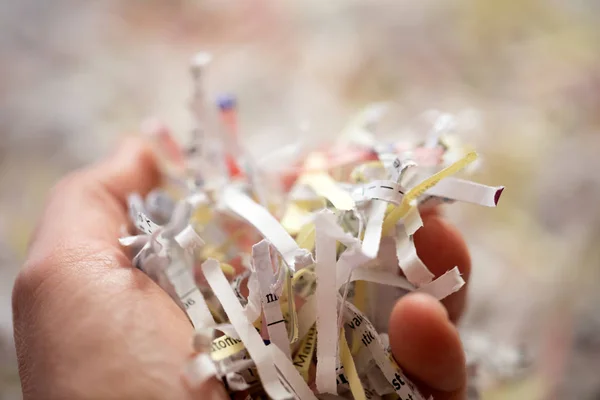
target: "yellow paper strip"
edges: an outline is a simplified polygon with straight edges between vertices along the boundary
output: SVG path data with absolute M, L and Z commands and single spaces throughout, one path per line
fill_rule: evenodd
M 339 210 L 350 210 L 355 207 L 355 203 L 351 195 L 339 187 L 336 181 L 331 176 L 326 173 L 313 173 L 302 176 L 302 182 L 311 187 L 318 195 L 327 199 Z
M 354 297 L 353 302 L 356 307 L 359 311 L 364 312 L 366 304 L 366 282 L 362 281 L 356 281 L 354 284 Z M 352 335 L 352 355 L 356 355 L 359 351 L 361 347 L 361 343 L 358 331 L 353 330 Z
M 302 340 L 297 353 L 294 358 L 293 363 L 296 368 L 306 382 L 309 378 L 309 369 L 312 361 L 316 343 L 316 324 L 313 324 L 306 335 Z
M 298 334 L 298 319 L 296 310 L 292 278 L 288 272 L 286 275 L 286 284 L 284 289 L 287 300 L 284 304 L 286 305 L 287 316 L 283 317 L 289 322 L 288 332 L 289 330 L 289 341 L 291 345 L 299 340 Z
M 297 245 L 301 248 L 307 249 L 309 251 L 313 251 L 315 244 L 315 226 L 312 222 L 304 225 L 297 235 L 296 239 Z
M 217 323 L 223 323 L 227 321 L 227 316 L 223 313 L 221 309 L 216 307 L 213 303 L 207 302 L 207 306 L 213 317 Z
M 244 344 L 239 340 L 231 337 L 227 335 L 224 335 L 218 338 L 217 338 L 212 341 L 211 354 L 211 358 L 216 361 L 219 361 L 223 359 L 227 358 L 245 349 Z M 262 322 L 262 316 L 255 321 L 254 321 L 253 325 L 260 333 Z
M 294 235 L 298 233 L 306 224 L 307 216 L 311 214 L 306 210 L 293 203 L 289 204 L 283 217 L 280 222 L 289 234 Z
M 222 262 L 220 265 L 222 270 L 224 274 L 230 276 L 234 276 L 236 273 L 236 269 L 235 271 L 234 267 L 229 264 L 225 263 Z
M 435 185 L 441 180 L 458 172 L 477 159 L 477 152 L 470 152 L 461 159 L 423 181 L 408 191 L 403 198 L 401 204 L 390 212 L 384 220 L 383 229 L 382 228 L 383 235 L 387 235 L 397 222 L 406 215 L 412 206 L 411 203 L 420 196 L 427 190 Z
M 340 334 L 340 359 L 347 377 L 354 400 L 366 400 L 365 392 L 361 382 L 353 359 L 345 337 L 344 329 L 342 327 Z
M 211 358 L 216 361 L 219 361 L 227 358 L 245 349 L 245 347 L 242 342 L 243 341 L 224 335 L 212 341 L 211 352 Z

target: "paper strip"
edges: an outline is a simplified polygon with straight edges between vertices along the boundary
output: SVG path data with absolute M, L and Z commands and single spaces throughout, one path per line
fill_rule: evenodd
M 327 224 L 328 215 L 322 212 L 317 214 L 315 218 L 316 234 L 316 264 L 315 271 L 317 275 L 316 301 L 319 305 L 317 312 L 317 364 L 316 385 L 319 393 L 326 393 L 337 394 L 336 377 L 335 373 L 337 361 L 337 305 L 336 268 L 336 241 L 327 231 Z
M 144 234 L 145 235 L 128 236 L 120 238 L 119 237 L 119 242 L 121 246 L 126 247 L 143 247 L 148 241 L 148 236 Z
M 330 201 L 338 210 L 345 210 L 345 211 L 353 209 L 355 205 L 354 201 L 348 193 L 339 187 L 337 182 L 329 175 L 323 172 L 324 173 L 312 173 L 304 175 L 301 179 L 301 182 L 311 187 L 318 195 L 323 197 Z
M 362 249 L 365 254 L 373 259 L 377 255 L 381 239 L 385 213 L 387 209 L 388 203 L 381 200 L 373 200 L 371 206 L 365 230 L 364 238 L 362 244 Z
M 174 239 L 183 249 L 195 249 L 200 247 L 205 244 L 202 239 L 196 232 L 191 225 L 189 225 L 176 235 L 175 234 Z
M 460 275 L 459 267 L 455 267 L 441 276 L 429 283 L 420 287 L 417 292 L 427 293 L 440 300 L 441 300 L 453 293 L 457 291 L 465 285 L 465 282 Z
M 315 234 L 315 230 L 314 223 L 311 222 L 304 225 L 298 233 L 296 237 L 296 241 L 299 247 L 311 252 L 314 250 Z
M 229 186 L 224 190 L 224 199 L 226 206 L 257 229 L 275 248 L 280 254 L 288 266 L 295 272 L 296 256 L 302 256 L 309 258 L 306 250 L 300 248 L 296 242 L 270 212 L 243 193 L 237 188 Z
M 367 378 L 371 386 L 375 391 L 378 395 L 383 396 L 391 393 L 395 393 L 393 388 L 387 380 L 379 368 L 373 368 L 367 372 Z
M 296 308 L 295 295 L 292 281 L 292 277 L 289 273 L 289 271 L 286 271 L 286 284 L 285 289 L 286 299 L 289 317 L 285 319 L 289 321 L 289 332 L 288 336 L 290 345 L 297 342 L 299 338 L 298 331 L 298 318 Z
M 412 291 L 416 289 L 407 279 L 397 274 L 366 268 L 355 268 L 350 279 L 350 282 L 359 281 L 365 281 L 390 286 L 401 288 L 407 291 Z M 347 281 L 340 282 L 338 281 L 340 287 Z
M 190 363 L 186 366 L 185 373 L 186 379 L 192 388 L 198 387 L 211 378 L 217 375 L 217 370 L 215 365 L 210 356 L 204 352 L 194 357 Z
M 202 294 L 196 284 L 192 269 L 187 265 L 183 259 L 184 255 L 175 253 L 172 256 L 172 264 L 165 272 L 188 316 L 194 327 L 197 329 L 217 325 Z
M 286 355 L 277 347 L 272 345 L 266 346 L 271 352 L 271 354 L 274 364 L 291 388 L 296 394 L 299 400 L 317 400 L 317 398 Z
M 213 259 L 209 259 L 203 263 L 201 268 L 208 283 L 219 299 L 229 319 L 235 328 L 255 364 L 265 390 L 270 397 L 277 400 L 289 399 L 293 396 L 282 386 L 277 377 L 277 372 L 273 363 L 270 351 L 265 346 L 262 339 L 254 327 L 247 319 L 241 306 L 219 266 L 219 262 Z
M 281 349 L 284 354 L 291 359 L 290 346 L 284 320 L 278 295 L 273 291 L 274 275 L 269 248 L 269 242 L 263 240 L 252 247 L 253 264 L 257 272 L 261 296 L 262 308 L 265 316 L 265 320 L 269 336 L 270 341 Z
M 422 221 L 418 207 L 412 207 L 407 213 L 403 219 L 403 223 L 407 236 L 412 236 L 419 229 L 423 226 L 423 221 Z
M 155 223 L 148 217 L 142 212 L 138 212 L 134 223 L 137 229 L 145 233 L 150 235 L 160 227 L 160 226 Z
M 316 327 L 313 323 L 313 325 L 309 330 L 300 343 L 299 348 L 294 358 L 293 363 L 300 373 L 305 381 L 308 381 L 309 377 L 309 369 L 313 358 L 316 342 Z
M 285 229 L 288 233 L 293 235 L 298 234 L 303 227 L 312 220 L 312 215 L 310 212 L 294 203 L 290 203 L 287 207 L 285 214 L 281 220 L 281 224 Z
M 385 220 L 382 233 L 387 234 L 400 219 L 403 218 L 410 209 L 412 201 L 416 199 L 443 179 L 458 172 L 477 159 L 477 153 L 473 152 L 470 152 L 461 159 L 426 179 L 408 191 L 404 197 L 401 204 L 389 213 Z
M 391 180 L 375 180 L 361 187 L 359 197 L 365 200 L 375 199 L 395 204 L 399 204 L 401 201 L 406 189 L 396 182 Z
M 218 361 L 225 359 L 245 349 L 245 347 L 241 340 L 230 337 L 230 336 L 225 335 L 220 337 L 213 340 L 211 344 L 211 351 L 210 355 L 213 360 Z
M 413 239 L 407 235 L 404 227 L 400 226 L 398 228 L 398 235 L 399 237 L 396 244 L 396 253 L 400 268 L 410 283 L 411 283 L 417 287 L 427 284 L 432 281 L 435 276 L 420 259 L 417 254 Z M 413 214 L 411 212 L 407 215 Z
M 424 192 L 424 194 L 446 198 L 453 200 L 471 203 L 489 207 L 496 207 L 504 188 L 503 186 L 493 187 L 466 180 L 450 177 L 441 180 L 438 184 Z
M 351 354 L 346 339 L 344 330 L 342 329 L 340 336 L 340 356 L 343 367 L 349 382 L 350 387 L 354 400 L 366 400 L 365 391 L 363 387 Z
M 230 372 L 225 375 L 225 381 L 226 379 L 228 389 L 235 392 L 240 391 L 248 390 L 251 386 L 245 382 L 246 381 L 242 375 L 234 372 Z
M 307 335 L 309 331 L 316 321 L 317 307 L 317 299 L 316 295 L 312 295 L 306 299 L 306 301 L 298 313 L 299 333 L 299 337 L 303 338 Z

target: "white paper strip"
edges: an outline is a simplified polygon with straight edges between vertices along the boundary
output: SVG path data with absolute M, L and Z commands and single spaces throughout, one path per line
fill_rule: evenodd
M 311 295 L 313 296 L 308 297 L 306 301 L 298 313 L 299 337 L 301 339 L 305 336 L 316 321 L 317 309 L 317 300 L 316 295 Z
M 262 307 L 269 336 L 270 341 L 279 348 L 289 358 L 291 358 L 290 345 L 284 319 L 282 313 L 278 295 L 275 292 L 272 287 L 275 279 L 268 241 L 263 240 L 252 247 L 253 262 L 258 278 L 261 295 Z
M 425 195 L 431 195 L 480 205 L 490 207 L 496 207 L 504 188 L 503 186 L 493 187 L 466 180 L 449 177 L 442 180 L 425 192 Z
M 441 276 L 429 283 L 420 287 L 417 292 L 427 293 L 440 300 L 441 300 L 453 293 L 457 291 L 464 286 L 465 282 L 460 275 L 460 271 L 456 266 Z
M 362 245 L 362 249 L 365 254 L 371 258 L 376 257 L 381 239 L 383 222 L 388 203 L 380 200 L 373 200 L 371 206 L 367 222 Z
M 192 269 L 187 265 L 183 258 L 185 256 L 179 252 L 174 252 L 172 259 L 172 263 L 166 271 L 166 275 L 193 325 L 197 329 L 208 327 L 216 325 L 213 317 L 202 294 L 196 284 Z
M 155 223 L 148 217 L 142 212 L 137 212 L 136 220 L 135 218 L 134 223 L 136 228 L 145 233 L 150 235 L 160 227 L 160 226 Z
M 316 300 L 319 306 L 317 310 L 317 362 L 316 385 L 319 393 L 326 393 L 337 394 L 336 376 L 338 335 L 337 328 L 337 308 L 336 265 L 336 240 L 328 232 L 328 215 L 322 211 L 316 215 L 315 220 L 316 237 L 315 241 L 316 263 L 315 271 L 317 275 Z
M 286 354 L 285 354 L 277 347 L 272 344 L 266 347 L 271 351 L 272 358 L 277 369 L 292 389 L 296 394 L 299 400 L 317 400 L 317 398 L 292 363 Z
M 138 235 L 134 236 L 128 236 L 120 238 L 119 239 L 119 244 L 125 247 L 134 246 L 143 246 L 148 240 L 148 236 L 146 235 Z
M 247 282 L 248 292 L 248 296 L 246 305 L 244 311 L 249 321 L 253 322 L 260 316 L 261 308 L 261 299 L 260 286 L 256 272 L 250 274 Z
M 396 243 L 396 253 L 400 268 L 410 283 L 418 287 L 433 281 L 434 275 L 421 260 L 417 255 L 417 251 L 412 238 L 408 236 L 404 227 L 400 225 L 397 228 L 398 239 Z
M 365 200 L 375 199 L 398 205 L 401 201 L 406 189 L 396 182 L 391 180 L 375 180 L 363 186 L 355 196 L 358 194 L 358 198 Z
M 224 202 L 228 208 L 255 227 L 275 248 L 280 254 L 288 266 L 294 271 L 297 257 L 303 257 L 304 261 L 301 263 L 306 265 L 312 262 L 310 255 L 305 249 L 301 249 L 295 241 L 269 211 L 257 203 L 237 188 L 228 185 L 224 192 Z
M 353 272 L 349 282 L 360 281 L 366 281 L 388 286 L 397 287 L 409 291 L 417 290 L 407 279 L 397 274 L 366 268 L 356 268 Z
M 381 396 L 392 393 L 394 393 L 394 390 L 383 374 L 379 368 L 373 368 L 367 373 L 367 377 L 370 384 L 377 394 Z
M 196 232 L 191 225 L 187 225 L 182 231 L 175 235 L 174 239 L 182 248 L 191 250 L 196 249 L 204 245 L 204 242 L 200 236 Z
M 242 375 L 234 372 L 230 372 L 225 375 L 225 379 L 227 383 L 227 387 L 232 391 L 241 391 L 249 389 L 251 387 L 246 382 L 246 381 Z
M 217 375 L 217 369 L 209 353 L 201 353 L 194 357 L 190 363 L 185 367 L 185 378 L 193 389 L 200 386 L 209 379 Z
M 360 243 L 360 241 L 349 233 L 344 231 L 342 227 L 336 222 L 334 214 L 328 210 L 323 210 L 315 215 L 315 220 L 317 217 L 321 220 L 319 222 L 323 232 L 327 233 L 327 235 L 336 241 L 338 241 L 348 247 L 358 246 Z
M 236 297 L 220 267 L 219 262 L 213 259 L 209 259 L 202 264 L 202 270 L 207 281 L 215 294 L 221 303 L 229 319 L 239 335 L 252 359 L 255 363 L 256 367 L 266 393 L 272 398 L 278 400 L 289 399 L 293 396 L 280 384 L 270 351 L 265 346 L 262 339 L 254 327 L 247 319 L 241 305 Z
M 357 268 L 367 263 L 373 259 L 366 256 L 360 248 L 356 247 L 352 247 L 345 250 L 339 258 L 336 265 L 336 286 L 338 289 L 347 282 L 349 275 Z
M 406 235 L 411 236 L 415 234 L 415 232 L 423 226 L 423 221 L 422 221 L 418 207 L 412 207 L 408 213 L 405 216 L 402 221 L 405 229 Z

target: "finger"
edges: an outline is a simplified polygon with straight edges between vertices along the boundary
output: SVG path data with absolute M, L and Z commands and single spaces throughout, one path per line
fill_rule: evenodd
M 426 294 L 418 293 L 412 293 L 400 299 L 396 304 L 390 317 L 390 325 L 389 336 L 392 352 L 396 360 L 406 373 L 418 383 L 424 384 L 435 393 L 442 392 L 449 395 L 446 397 L 434 397 L 442 399 L 451 398 L 451 394 L 462 390 L 466 384 L 465 360 L 460 339 L 457 330 L 449 319 L 446 309 L 434 298 Z
M 448 223 L 437 213 L 428 213 L 423 216 L 423 221 L 424 225 L 415 233 L 414 238 L 418 256 L 434 275 L 438 277 L 454 267 L 458 267 L 464 280 L 468 282 L 471 268 L 470 256 L 465 242 L 458 230 Z M 466 300 L 466 287 L 444 299 L 442 302 L 446 307 L 450 316 L 450 320 L 455 321 L 459 318 L 464 308 Z
M 119 248 L 118 241 L 122 226 L 128 223 L 126 204 L 127 195 L 132 192 L 145 193 L 159 183 L 159 174 L 151 149 L 138 139 L 131 138 L 123 141 L 114 154 L 101 162 L 86 169 L 74 172 L 62 180 L 54 187 L 48 200 L 46 209 L 30 244 L 30 259 L 42 258 L 53 252 L 57 248 L 65 247 L 74 248 L 87 247 L 91 249 L 108 245 Z

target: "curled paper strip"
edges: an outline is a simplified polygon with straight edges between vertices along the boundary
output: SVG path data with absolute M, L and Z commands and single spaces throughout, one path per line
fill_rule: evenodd
M 285 230 L 281 224 L 263 207 L 235 188 L 226 188 L 224 195 L 224 200 L 226 205 L 234 212 L 254 226 L 265 238 L 269 240 L 291 269 L 295 271 L 295 264 L 299 258 L 302 264 L 310 263 L 310 254 L 300 248 L 294 240 Z
M 497 206 L 504 188 L 503 186 L 494 187 L 460 179 L 450 177 L 441 180 L 439 183 L 425 191 L 426 195 L 436 196 L 453 200 L 471 203 L 489 207 L 493 207 Z

